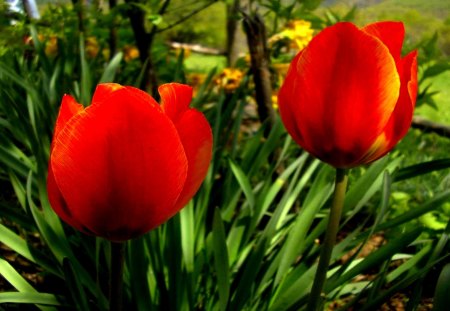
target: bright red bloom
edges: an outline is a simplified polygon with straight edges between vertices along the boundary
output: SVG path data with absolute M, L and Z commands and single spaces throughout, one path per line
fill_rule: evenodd
M 279 92 L 279 109 L 285 127 L 295 141 L 314 156 L 338 168 L 348 168 L 375 161 L 390 151 L 407 132 L 411 122 L 417 94 L 417 50 L 401 58 L 401 52 L 404 36 L 404 25 L 400 22 L 380 22 L 368 25 L 360 29 L 346 21 L 327 28 L 317 35 L 293 60 L 284 83 Z
M 212 155 L 212 133 L 209 124 L 200 112 L 189 108 L 193 90 L 188 86 L 174 83 L 162 85 L 159 89 L 162 100 L 161 106 L 148 94 L 136 88 L 109 83 L 98 85 L 92 100 L 92 104 L 86 109 L 68 95 L 64 96 L 55 128 L 51 151 L 47 184 L 50 203 L 57 214 L 66 222 L 80 231 L 99 236 L 115 241 L 122 241 L 141 235 L 163 223 L 179 211 L 195 194 L 206 175 Z

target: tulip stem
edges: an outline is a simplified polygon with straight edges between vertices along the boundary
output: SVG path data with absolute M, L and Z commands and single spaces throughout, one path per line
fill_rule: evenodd
M 335 185 L 332 203 L 325 237 L 321 251 L 320 257 L 308 303 L 306 311 L 314 311 L 323 310 L 323 301 L 325 297 L 325 293 L 322 292 L 326 277 L 332 253 L 339 227 L 339 224 L 342 212 L 347 184 L 347 170 L 337 168 L 336 171 Z
M 123 278 L 124 263 L 125 247 L 125 243 L 121 242 L 111 242 L 111 264 L 109 294 L 109 311 L 122 311 L 122 304 Z

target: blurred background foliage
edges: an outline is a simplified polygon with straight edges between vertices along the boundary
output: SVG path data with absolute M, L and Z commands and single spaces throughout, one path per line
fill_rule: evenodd
M 128 244 L 125 284 L 125 304 L 132 310 L 298 310 L 304 305 L 314 272 L 332 186 L 332 169 L 307 156 L 286 134 L 277 115 L 277 92 L 293 56 L 320 30 L 339 21 L 352 21 L 361 26 L 372 21 L 391 19 L 404 21 L 406 29 L 404 52 L 419 49 L 419 94 L 415 116 L 425 118 L 433 124 L 424 129 L 419 121 L 390 155 L 370 166 L 352 170 L 342 229 L 326 289 L 329 309 L 376 310 L 399 304 L 406 310 L 430 310 L 434 300 L 437 311 L 445 299 L 449 259 L 450 209 L 450 133 L 450 5 L 448 1 L 355 0 L 341 1 L 321 0 L 161 1 L 92 1 L 37 1 L 41 18 L 32 20 L 25 14 L 9 11 L 5 1 L 0 2 L 0 272 L 0 310 L 50 309 L 105 310 L 110 246 L 103 240 L 82 235 L 59 221 L 49 206 L 45 189 L 48 153 L 54 123 L 62 95 L 69 92 L 87 106 L 97 83 L 110 81 L 142 87 L 155 95 L 154 85 L 172 81 L 187 83 L 194 87 L 193 106 L 204 112 L 212 126 L 215 140 L 214 157 L 207 179 L 196 197 L 182 212 L 160 228 Z M 249 37 L 242 27 L 242 20 L 265 31 L 262 42 L 268 53 L 249 56 Z M 258 70 L 269 70 L 271 81 L 257 80 Z M 269 89 L 269 97 L 258 98 L 258 83 Z M 233 49 L 229 46 L 230 28 L 234 21 L 236 30 Z M 261 118 L 262 104 L 273 114 L 275 119 Z M 142 18 L 140 36 L 130 24 Z M 253 56 L 266 61 L 254 63 Z M 153 43 L 147 46 L 141 40 Z

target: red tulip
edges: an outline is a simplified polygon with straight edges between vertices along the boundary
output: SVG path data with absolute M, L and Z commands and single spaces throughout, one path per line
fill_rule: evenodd
M 162 100 L 161 106 L 148 94 L 136 88 L 109 83 L 98 86 L 93 97 L 91 106 L 85 108 L 68 95 L 64 96 L 56 124 L 51 150 L 47 184 L 50 203 L 57 214 L 66 222 L 80 231 L 106 238 L 113 241 L 122 241 L 141 235 L 163 223 L 179 211 L 195 194 L 206 175 L 212 155 L 212 134 L 210 126 L 203 115 L 199 111 L 188 108 L 193 94 L 191 87 L 175 83 L 162 85 L 159 89 Z
M 417 50 L 401 58 L 401 52 L 404 36 L 404 25 L 399 22 L 381 22 L 368 25 L 360 29 L 347 21 L 327 28 L 317 35 L 293 60 L 284 83 L 279 92 L 279 108 L 282 119 L 288 132 L 299 145 L 316 157 L 338 168 L 348 168 L 375 161 L 390 151 L 407 132 L 411 122 L 417 94 Z

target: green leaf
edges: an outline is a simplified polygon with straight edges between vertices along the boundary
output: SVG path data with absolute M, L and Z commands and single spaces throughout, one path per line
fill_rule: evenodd
M 433 301 L 434 303 L 432 311 L 444 311 L 448 310 L 449 304 L 450 282 L 450 262 L 443 267 L 443 268 L 438 279 L 435 291 Z
M 345 273 L 337 280 L 331 283 L 326 283 L 324 288 L 324 292 L 328 293 L 356 276 L 373 267 L 380 264 L 384 261 L 387 260 L 409 245 L 411 243 L 419 236 L 423 229 L 419 227 L 412 230 L 408 232 L 403 234 L 397 238 L 389 241 L 378 250 L 370 254 L 366 257 L 358 264 L 354 267 L 349 270 Z
M 29 171 L 32 167 L 32 166 L 27 165 L 27 163 L 20 158 L 17 157 L 17 153 L 16 153 L 12 150 L 4 146 L 0 145 L 0 163 L 1 161 L 3 167 L 7 167 L 9 168 L 20 176 L 22 177 L 26 177 L 27 176 Z
M 356 209 L 364 205 L 371 196 L 375 192 L 379 190 L 382 183 L 382 175 L 384 171 L 389 163 L 389 157 L 385 157 L 380 160 L 372 164 L 368 169 L 355 183 L 351 185 L 346 195 L 344 205 L 344 212 L 349 210 Z
M 106 67 L 98 83 L 114 82 L 114 77 L 115 79 L 116 72 L 121 62 L 123 57 L 123 53 L 119 51 L 111 60 Z
M 52 294 L 44 293 L 33 293 L 11 292 L 4 292 L 0 294 L 0 303 L 8 303 L 31 304 L 38 304 L 52 306 L 56 306 L 60 307 L 67 306 L 61 302 L 61 298 Z M 57 310 L 52 308 L 44 308 L 50 310 Z
M 250 208 L 250 212 L 252 215 L 254 210 L 255 204 L 255 196 L 254 196 L 252 187 L 248 178 L 241 168 L 234 162 L 230 159 L 229 160 L 229 164 L 232 171 L 234 175 L 245 195 L 247 199 Z
M 362 311 L 377 310 L 376 308 L 386 301 L 390 297 L 395 294 L 409 287 L 418 280 L 422 279 L 428 271 L 439 263 L 439 260 L 428 264 L 424 267 L 415 271 L 414 273 L 410 273 L 407 277 L 403 278 L 393 285 L 391 285 L 387 290 L 378 293 L 374 299 L 370 301 L 366 301 L 364 305 L 359 309 Z
M 29 231 L 33 231 L 37 230 L 31 218 L 25 214 L 18 206 L 11 206 L 5 203 L 0 201 L 0 217 L 3 217 L 15 223 L 16 224 L 20 225 L 21 228 L 26 230 Z M 1 237 L 0 240 L 1 242 Z
M 317 265 L 315 265 L 306 269 L 301 266 L 296 267 L 291 273 L 293 277 L 298 275 L 298 278 L 294 278 L 288 277 L 278 291 L 277 289 L 277 295 L 272 299 L 270 304 L 269 311 L 280 311 L 291 310 L 293 305 L 310 291 L 314 278 L 317 269 Z
M 217 71 L 217 67 L 215 67 L 211 69 L 203 83 L 200 86 L 196 95 L 193 99 L 191 103 L 191 107 L 196 108 L 201 108 L 201 106 L 205 101 L 211 92 L 212 88 L 210 88 L 209 87 L 211 83 L 211 82 L 215 76 Z
M 262 204 L 256 208 L 255 217 L 252 217 L 250 227 L 255 228 L 260 222 L 262 218 L 269 208 L 271 204 L 273 204 L 276 197 L 280 192 L 284 186 L 288 183 L 288 179 L 294 172 L 299 171 L 304 167 L 305 163 L 309 157 L 306 152 L 288 166 L 283 172 L 273 183 L 267 191 L 261 194 L 261 198 Z M 253 229 L 249 233 L 253 234 Z M 304 174 L 308 176 L 308 172 Z M 292 205 L 286 208 L 289 209 Z
M 19 273 L 4 259 L 0 258 L 0 274 L 15 288 L 22 293 L 38 293 Z M 39 309 L 46 311 L 55 310 L 54 308 L 50 308 L 46 307 L 38 306 Z M 1 303 L 1 296 L 0 301 Z
M 391 228 L 396 227 L 400 225 L 408 222 L 419 217 L 424 214 L 434 210 L 444 203 L 450 200 L 450 190 L 440 193 L 427 202 L 420 206 L 410 210 L 404 213 L 397 217 L 387 221 L 381 224 L 377 227 L 377 231 L 385 230 Z
M 436 76 L 448 70 L 450 70 L 450 63 L 446 62 L 441 62 L 426 68 L 423 74 L 423 78 L 428 78 Z
M 242 310 L 244 305 L 248 302 L 248 297 L 251 293 L 251 289 L 255 281 L 255 279 L 259 271 L 264 255 L 269 243 L 269 237 L 265 234 L 259 239 L 255 248 L 253 249 L 245 263 L 245 265 L 241 267 L 240 271 L 242 274 L 234 280 L 233 285 L 236 285 L 235 293 L 231 302 L 230 310 Z
M 140 87 L 145 76 L 147 74 L 148 66 L 149 59 L 147 58 L 144 63 L 143 63 L 141 67 L 142 67 L 140 71 L 138 76 L 135 81 L 134 84 L 135 87 Z
M 414 165 L 402 168 L 395 173 L 393 177 L 395 183 L 396 182 L 415 177 L 435 171 L 445 169 L 450 167 L 450 158 L 446 158 L 448 159 L 443 159 L 435 160 Z
M 92 79 L 88 63 L 87 62 L 85 52 L 85 46 L 84 37 L 81 33 L 80 37 L 79 42 L 81 70 L 81 101 L 84 106 L 86 106 L 90 104 L 92 96 L 91 91 L 92 83 Z
M 44 197 L 41 196 L 41 200 L 43 205 L 43 210 L 40 210 L 35 204 L 31 195 L 32 174 L 30 172 L 27 184 L 27 197 L 29 206 L 32 214 L 40 233 L 41 233 L 42 237 L 58 261 L 61 265 L 65 257 L 68 257 L 73 265 L 76 272 L 80 278 L 81 282 L 97 297 L 99 304 L 106 305 L 107 302 L 105 297 L 100 291 L 97 285 L 84 267 L 80 263 L 74 254 L 67 238 L 62 228 L 61 224 L 49 207 L 44 207 Z
M 11 170 L 9 170 L 9 179 L 14 190 L 14 192 L 21 207 L 22 207 L 23 211 L 26 211 L 26 201 L 27 197 L 25 188 L 22 181 L 20 181 L 16 174 Z
M 138 311 L 146 311 L 152 309 L 151 298 L 151 292 L 149 286 L 148 276 L 149 268 L 149 256 L 147 248 L 145 246 L 145 241 L 143 237 L 133 239 L 128 242 L 128 269 L 130 276 L 130 285 L 133 299 Z
M 268 161 L 270 155 L 280 143 L 281 137 L 285 134 L 285 130 L 280 118 L 276 116 L 276 120 L 271 130 L 267 139 L 257 154 L 253 157 L 249 157 L 246 162 L 246 166 L 243 162 L 242 166 L 246 172 L 248 171 L 248 176 L 253 176 L 260 170 L 262 165 Z M 261 147 L 261 142 L 260 140 L 256 142 Z M 248 170 L 246 169 L 247 165 L 251 168 Z M 265 130 L 262 127 L 261 131 Z
M 186 83 L 183 69 L 183 65 L 185 57 L 185 50 L 183 49 L 182 48 L 177 59 L 177 63 L 175 69 L 175 71 L 173 77 L 173 82 Z
M 15 288 L 19 291 L 24 292 L 36 292 L 36 291 L 18 272 L 5 260 L 1 258 L 0 259 L 0 274 Z
M 304 8 L 311 11 L 317 9 L 315 8 L 319 7 L 323 0 L 303 0 L 302 3 Z
M 400 277 L 402 274 L 407 273 L 415 273 L 416 271 L 415 266 L 418 265 L 423 258 L 428 258 L 430 254 L 430 252 L 432 248 L 432 244 L 428 242 L 428 244 L 406 261 L 394 270 L 389 273 L 386 277 L 386 282 L 389 283 Z
M 186 267 L 186 271 L 189 273 L 192 273 L 194 269 L 195 237 L 195 227 L 194 210 L 194 206 L 191 199 L 191 202 L 180 211 L 181 233 L 181 243 L 183 255 L 184 263 Z
M 300 212 L 296 217 L 295 223 L 290 230 L 286 242 L 280 252 L 281 259 L 275 279 L 275 284 L 278 284 L 280 281 L 286 274 L 291 265 L 299 255 L 301 255 L 306 248 L 305 241 L 306 236 L 318 212 L 331 195 L 333 184 L 329 174 L 333 171 L 329 166 L 323 166 L 318 176 L 314 179 L 314 183 L 309 191 L 305 200 L 304 205 Z M 310 176 L 310 174 L 305 174 L 306 176 Z
M 77 274 L 74 270 L 70 261 L 71 260 L 67 258 L 63 258 L 63 270 L 65 278 L 66 284 L 71 294 L 71 297 L 77 310 L 82 311 L 90 309 L 86 295 L 83 287 L 81 283 Z
M 220 211 L 217 207 L 214 213 L 213 230 L 212 232 L 215 269 L 217 276 L 217 283 L 219 294 L 220 310 L 224 311 L 228 309 L 227 308 L 229 298 L 230 288 L 230 279 L 229 268 L 228 253 L 226 241 L 226 235 L 224 225 L 221 216 Z
M 36 263 L 47 271 L 57 276 L 63 277 L 62 276 L 61 272 L 55 267 L 55 263 L 51 261 L 45 256 L 40 252 L 36 250 L 29 246 L 25 240 L 6 227 L 0 223 L 0 241 L 7 246 L 19 254 L 23 256 L 32 262 Z

